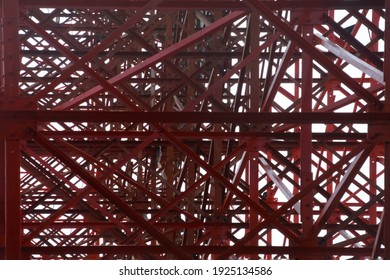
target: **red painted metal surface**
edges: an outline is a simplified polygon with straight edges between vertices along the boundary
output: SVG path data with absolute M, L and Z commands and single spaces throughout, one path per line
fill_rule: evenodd
M 383 213 L 389 212 L 390 150 L 390 109 L 387 86 L 390 82 L 388 45 L 390 1 L 261 1 L 257 0 L 235 1 L 97 1 L 1 0 L 0 133 L 0 259 L 386 259 L 390 259 L 390 227 Z

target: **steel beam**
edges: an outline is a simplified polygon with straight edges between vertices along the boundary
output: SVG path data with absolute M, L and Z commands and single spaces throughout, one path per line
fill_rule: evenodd
M 389 96 L 390 78 L 389 76 L 390 72 L 390 53 L 388 47 L 389 47 L 390 29 L 390 0 L 385 0 L 385 35 L 386 41 L 384 70 L 386 89 L 385 103 L 384 112 L 390 112 L 390 94 Z M 390 141 L 387 137 L 385 144 L 385 157 L 384 161 L 385 171 L 385 203 L 384 207 L 385 209 L 385 213 L 390 213 L 390 169 Z M 389 260 L 390 258 L 390 223 L 388 220 L 384 220 L 384 226 L 383 224 L 384 232 L 383 243 L 385 247 L 384 259 Z M 383 129 L 387 129 L 387 127 L 382 127 Z
M 388 221 L 384 219 L 384 223 L 383 228 L 384 232 L 383 239 L 383 243 L 385 247 L 383 258 L 386 260 L 390 260 L 390 226 Z M 390 186 L 389 188 L 390 177 L 388 169 L 386 169 L 385 172 L 385 202 L 384 206 L 385 208 L 385 212 L 388 213 L 387 209 L 389 209 L 390 207 L 389 201 L 388 197 L 390 197 Z M 390 144 L 386 142 L 385 149 L 385 165 L 386 167 L 390 166 Z
M 262 104 L 261 112 L 269 112 L 274 101 L 274 99 L 281 84 L 281 82 L 289 65 L 291 59 L 295 50 L 296 46 L 290 41 L 285 52 L 284 53 L 279 67 L 272 80 L 272 82 L 270 86 L 265 93 Z
M 57 148 L 51 144 L 48 140 L 41 136 L 36 132 L 33 137 L 42 145 L 47 149 L 57 156 L 75 172 L 81 176 L 92 187 L 113 203 L 134 221 L 149 233 L 152 237 L 156 238 L 159 242 L 168 248 L 173 253 L 179 257 L 185 259 L 191 259 L 191 257 L 184 251 L 174 244 L 169 240 L 158 230 L 142 217 L 133 209 L 130 207 L 122 200 L 114 194 L 107 188 L 83 169 L 74 163 L 67 155 Z
M 301 191 L 303 191 L 307 188 L 310 188 L 310 185 L 313 180 L 312 167 L 312 125 L 308 124 L 301 125 L 300 138 L 300 177 Z M 312 111 L 313 73 L 313 59 L 310 55 L 305 53 L 302 58 L 302 77 L 305 77 L 302 84 L 301 101 L 301 111 L 304 113 Z M 314 237 L 311 232 L 313 227 L 314 192 L 310 192 L 301 200 L 301 210 L 302 234 L 303 244 L 308 244 L 312 245 L 315 244 Z M 313 42 L 313 26 L 304 25 L 302 28 L 303 40 L 307 40 L 307 42 Z
M 20 140 L 11 140 L 7 139 L 5 142 L 5 215 L 5 259 L 10 259 L 14 260 L 21 259 L 21 237 L 22 233 L 21 226 L 20 177 Z
M 212 113 L 192 112 L 140 112 L 122 111 L 118 112 L 112 111 L 100 111 L 95 112 L 87 111 L 56 111 L 2 110 L 1 112 L 3 120 L 13 122 L 31 120 L 38 122 L 57 122 L 61 121 L 76 122 L 120 122 L 124 120 L 127 123 L 137 123 L 141 122 L 148 123 L 176 123 L 179 117 L 181 123 L 236 123 L 240 124 L 251 123 L 262 123 L 267 124 L 271 123 L 280 124 L 313 124 L 320 123 L 324 124 L 335 123 L 366 124 L 380 124 L 389 122 L 390 118 L 390 113 L 378 113 L 374 112 L 370 113 L 337 113 L 315 112 L 291 113 L 286 112 L 274 113 L 239 113 L 217 112 Z
M 348 168 L 342 179 L 336 187 L 331 196 L 325 205 L 321 212 L 321 213 L 315 223 L 313 230 L 316 236 L 322 228 L 322 227 L 326 222 L 329 218 L 333 211 L 338 205 L 340 203 L 341 199 L 349 185 L 350 185 L 356 176 L 356 171 L 360 170 L 361 166 L 366 160 L 372 150 L 373 146 L 366 149 L 359 154 L 353 161 Z
M 198 32 L 188 37 L 176 44 L 171 46 L 131 68 L 108 80 L 108 84 L 115 85 L 133 76 L 163 60 L 173 55 L 178 52 L 202 39 L 211 33 L 222 28 L 247 14 L 244 12 L 232 12 L 232 13 L 224 17 L 218 21 L 206 27 L 200 32 Z M 59 106 L 57 106 L 56 110 L 65 110 L 69 109 L 86 100 L 99 93 L 103 89 L 102 86 L 97 86 L 66 103 Z
M 6 222 L 5 217 L 6 219 L 6 206 L 5 202 L 6 198 L 6 189 L 5 168 L 6 164 L 5 145 L 5 139 L 1 139 L 0 142 L 0 243 L 1 247 L 5 247 Z M 4 251 L 1 255 L 0 253 L 0 259 L 2 260 L 5 258 Z
M 19 70 L 20 58 L 18 34 L 19 22 L 19 8 L 18 1 L 3 0 L 1 7 L 1 25 L 0 38 L 2 42 L 0 50 L 1 52 L 1 69 L 0 71 L 1 75 L 0 79 L 1 83 L 0 95 L 6 95 L 8 98 L 15 97 L 19 94 L 18 80 L 19 82 Z
M 288 201 L 257 225 L 253 230 L 248 233 L 233 246 L 225 250 L 219 257 L 221 259 L 227 258 L 235 252 L 246 245 L 248 241 L 252 239 L 262 229 L 268 226 L 273 220 L 277 219 L 290 208 L 292 207 L 299 201 L 304 197 L 312 192 L 312 191 L 332 174 L 335 172 L 339 172 L 342 166 L 368 146 L 370 146 L 364 143 L 360 145 L 343 158 L 336 164 L 327 170 L 320 176 L 307 185 L 307 187 L 296 194 Z
M 366 58 L 380 70 L 384 69 L 383 68 L 383 61 L 370 50 L 356 39 L 355 37 L 343 28 L 331 18 L 327 15 L 325 16 L 327 24 L 333 29 L 346 41 L 358 51 L 360 55 Z M 350 11 L 354 14 L 352 15 L 359 17 L 359 19 L 365 18 L 358 15 L 361 15 L 352 11 Z M 377 26 L 373 25 L 373 29 L 377 28 L 375 27 Z M 369 20 L 368 23 L 370 23 Z M 378 32 L 381 33 L 383 32 Z
M 347 51 L 319 34 L 314 34 L 317 38 L 316 40 L 327 49 L 338 57 L 345 61 L 354 66 L 365 74 L 373 78 L 380 83 L 384 83 L 384 79 L 382 70 L 379 70 L 368 63 L 364 61 L 352 54 Z
M 80 59 L 77 60 L 71 67 L 67 67 L 66 71 L 62 72 L 61 78 L 56 80 L 43 90 L 36 94 L 35 99 L 37 100 L 41 97 L 46 95 L 62 82 L 70 76 L 73 72 L 79 68 L 86 67 L 85 63 L 96 56 L 101 52 L 107 48 L 111 43 L 119 38 L 122 34 L 124 32 L 136 23 L 139 19 L 143 17 L 145 13 L 154 8 L 162 0 L 158 0 L 154 1 L 150 1 L 145 4 L 142 9 L 138 10 L 136 14 L 132 16 L 130 20 L 128 20 L 117 29 L 106 37 L 104 41 L 101 42 Z M 59 48 L 62 52 L 66 52 L 66 55 L 70 55 L 68 51 L 60 45 L 56 43 L 56 47 Z M 72 59 L 75 59 L 74 55 L 71 55 Z M 43 35 L 47 35 L 45 31 Z
M 0 111 L 0 258 L 18 258 L 59 259 L 133 258 L 138 259 L 221 259 L 234 258 L 271 259 L 278 258 L 303 259 L 388 258 L 389 226 L 383 214 L 387 212 L 389 149 L 389 101 L 387 94 L 389 59 L 387 51 L 389 2 L 383 0 L 365 1 L 302 1 L 298 0 L 194 1 L 95 0 L 73 1 L 20 0 L 1 2 L 1 24 Z M 365 68 L 355 72 L 352 67 Z
M 118 254 L 128 256 L 150 253 L 148 254 L 163 254 L 169 252 L 162 246 L 63 246 L 59 247 L 24 247 L 22 252 L 29 254 L 60 255 L 69 253 L 72 254 Z M 237 254 L 242 254 L 246 255 L 251 254 L 257 254 L 286 255 L 296 253 L 304 254 L 305 252 L 309 251 L 318 256 L 330 255 L 366 257 L 370 256 L 371 252 L 371 248 L 355 248 L 351 247 L 347 248 L 341 247 L 303 247 L 297 248 L 277 246 L 272 247 L 262 246 L 246 246 L 237 251 Z M 183 246 L 183 249 L 190 254 L 209 254 L 214 253 L 221 254 L 226 248 L 223 246 Z M 383 253 L 383 249 L 380 249 L 380 253 Z
M 147 1 L 143 0 L 128 1 L 126 0 L 113 0 L 110 4 L 102 0 L 86 0 L 81 2 L 77 0 L 59 0 L 54 2 L 49 0 L 19 0 L 22 6 L 29 8 L 37 7 L 60 8 L 92 8 L 106 9 L 110 8 L 125 9 L 138 9 L 144 6 Z M 384 0 L 374 0 L 369 2 L 356 0 L 345 0 L 341 1 L 337 0 L 323 0 L 309 1 L 311 2 L 296 0 L 294 1 L 282 0 L 276 1 L 265 1 L 270 8 L 274 10 L 279 9 L 323 8 L 336 9 L 352 9 L 375 8 L 382 8 L 384 4 Z M 248 10 L 248 7 L 243 3 L 232 0 L 224 1 L 204 1 L 204 4 L 189 0 L 184 1 L 164 1 L 157 7 L 160 9 L 165 9 L 170 10 L 175 9 L 192 10 L 190 9 L 200 10 L 204 9 L 219 10 L 223 10 L 227 9 L 232 10 Z
M 382 108 L 383 104 L 375 97 L 368 92 L 367 90 L 357 83 L 325 56 L 311 44 L 307 40 L 303 38 L 288 25 L 284 22 L 271 11 L 264 2 L 256 0 L 247 0 L 246 2 L 252 7 L 261 13 L 261 14 L 278 28 L 278 30 L 290 38 L 293 42 L 295 44 L 308 54 L 315 60 L 328 70 L 329 74 L 330 74 L 339 79 L 344 83 L 352 90 L 363 99 L 367 101 L 371 106 L 377 110 Z
M 20 186 L 20 147 L 19 132 L 14 128 L 6 126 L 4 120 L 1 120 L 0 151 L 0 168 L 2 169 L 0 173 L 0 201 L 1 205 L 0 216 L 0 229 L 1 243 L 5 248 L 4 255 L 4 259 L 15 260 L 21 259 L 21 209 Z M 3 0 L 0 6 L 1 10 L 0 35 L 1 44 L 0 49 L 0 108 L 5 108 L 13 104 L 15 108 L 22 108 L 23 102 L 20 102 L 19 95 L 19 84 L 20 58 L 18 32 L 19 34 L 19 1 Z

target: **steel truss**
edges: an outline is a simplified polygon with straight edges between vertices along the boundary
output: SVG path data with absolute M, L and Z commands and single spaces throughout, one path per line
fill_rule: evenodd
M 390 83 L 390 60 L 386 38 L 390 37 L 390 1 L 270 1 L 248 0 L 201 1 L 57 0 L 1 0 L 0 183 L 0 258 L 5 259 L 377 259 L 390 259 L 390 225 L 384 214 L 390 207 L 390 106 L 386 88 Z

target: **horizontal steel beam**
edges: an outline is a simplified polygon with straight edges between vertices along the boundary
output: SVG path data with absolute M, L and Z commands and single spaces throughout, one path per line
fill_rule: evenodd
M 55 0 L 19 0 L 21 6 L 28 8 L 85 8 L 108 9 L 112 8 L 123 9 L 138 9 L 144 6 L 147 1 L 143 0 L 113 0 L 109 1 L 101 0 Z M 286 9 L 304 9 L 308 8 L 325 9 L 348 9 L 352 8 L 356 9 L 369 8 L 384 8 L 384 0 L 358 1 L 360 0 L 325 0 L 309 1 L 297 0 L 293 1 L 289 0 L 282 0 L 274 1 L 269 0 L 267 6 L 271 9 L 275 10 Z M 248 7 L 241 1 L 230 0 L 196 1 L 189 0 L 175 1 L 164 1 L 157 7 L 160 9 L 199 9 L 203 10 L 207 9 L 214 10 L 248 10 Z
M 340 123 L 363 124 L 390 124 L 390 113 L 379 113 L 375 112 L 369 113 L 324 113 L 320 112 L 300 113 L 290 113 L 286 112 L 276 113 L 251 113 L 215 112 L 143 112 L 121 111 L 50 111 L 16 110 L 0 110 L 1 121 L 16 121 L 57 122 L 61 121 L 68 122 L 95 122 L 100 123 L 104 122 L 135 123 L 225 123 L 248 124 L 254 123 L 261 124 L 311 124 L 318 123 L 325 124 Z
M 313 147 L 317 149 L 321 148 L 325 142 L 327 146 L 336 151 L 349 151 L 358 144 L 357 140 L 364 140 L 368 137 L 358 137 L 360 138 L 353 139 L 349 138 L 348 141 L 331 141 L 336 139 L 330 138 L 321 140 L 313 143 Z M 83 149 L 89 151 L 94 151 L 103 149 L 113 141 L 110 139 L 120 138 L 124 138 L 122 137 L 108 136 L 106 141 L 87 141 L 83 140 L 77 141 L 66 141 L 78 149 Z M 296 140 L 290 140 L 288 136 L 284 138 L 277 139 L 274 141 L 270 139 L 268 143 L 275 149 L 279 151 L 284 151 L 299 147 L 299 146 Z M 160 146 L 163 148 L 172 146 L 171 142 L 156 139 L 156 140 L 150 143 L 150 147 L 144 148 L 143 151 L 146 154 L 155 154 L 155 147 Z M 199 145 L 200 149 L 209 149 L 212 142 L 212 140 L 203 140 L 203 138 L 198 138 L 198 140 L 186 141 L 188 140 L 182 140 L 183 143 L 194 148 L 195 145 Z M 48 152 L 33 141 L 28 141 L 27 144 L 28 148 L 32 150 L 37 154 L 41 156 L 52 156 Z M 129 149 L 133 149 L 140 145 L 143 141 L 133 141 L 125 140 L 120 142 L 120 145 Z M 110 148 L 110 152 L 117 153 L 123 153 L 123 148 L 114 146 Z M 223 141 L 223 152 L 227 152 L 227 145 L 228 141 Z M 379 145 L 377 154 L 383 155 L 383 146 Z M 234 141 L 231 145 L 234 147 L 238 147 L 238 141 Z M 72 151 L 68 149 L 63 149 L 67 152 L 71 153 Z M 262 136 L 258 136 L 257 137 L 262 138 Z
M 176 131 L 171 133 L 176 137 L 180 139 L 192 140 L 201 139 L 204 143 L 208 139 L 219 139 L 223 140 L 230 139 L 264 137 L 271 139 L 298 140 L 301 134 L 297 132 L 288 132 L 290 133 L 283 132 L 279 133 L 269 132 L 223 132 L 201 131 Z M 64 131 L 42 131 L 41 134 L 50 138 L 64 138 L 81 139 L 90 137 L 96 139 L 100 138 L 104 139 L 113 138 L 145 138 L 153 134 L 155 131 L 74 131 L 66 130 Z M 312 133 L 312 139 L 323 141 L 328 140 L 361 140 L 367 138 L 367 133 L 347 133 L 329 132 L 327 133 Z
M 233 51 L 214 51 L 200 52 L 182 51 L 175 54 L 174 58 L 242 58 L 242 51 L 238 50 Z M 153 53 L 146 51 L 119 51 L 109 55 L 112 56 L 110 57 L 119 58 L 134 59 L 147 58 L 151 57 Z M 61 52 L 53 50 L 22 50 L 21 53 L 23 57 L 65 57 Z M 75 51 L 71 51 L 71 53 L 77 56 L 81 57 L 87 54 L 89 51 L 82 51 L 79 50 Z M 257 56 L 261 59 L 268 59 L 270 55 L 270 52 L 262 52 Z M 296 59 L 302 57 L 302 52 L 296 50 L 291 57 Z M 384 58 L 384 52 L 380 51 L 374 51 L 370 53 L 377 56 L 380 58 Z M 282 58 L 284 53 L 282 52 L 278 52 L 271 54 L 276 58 Z M 332 59 L 337 57 L 333 54 L 328 52 L 324 52 L 324 55 Z M 104 56 L 104 57 L 108 55 L 107 51 L 99 52 L 99 56 Z M 358 53 L 351 50 L 350 54 L 356 55 Z M 89 30 L 91 29 L 86 27 L 84 30 Z M 56 27 L 57 29 L 61 27 Z M 152 78 L 148 78 L 152 80 Z
M 101 253 L 106 254 L 121 254 L 128 255 L 151 254 L 160 254 L 168 252 L 166 248 L 162 246 L 60 246 L 56 247 L 22 247 L 22 253 L 29 254 L 51 254 L 49 255 L 58 254 L 97 254 Z M 308 252 L 312 255 L 316 255 L 320 257 L 332 255 L 350 255 L 363 257 L 371 255 L 372 248 L 354 248 L 350 247 L 346 248 L 342 247 L 306 247 L 258 246 L 246 246 L 239 249 L 236 253 L 241 254 L 303 254 Z M 190 254 L 221 254 L 229 247 L 223 246 L 182 246 L 180 248 Z M 4 249 L 0 248 L 0 252 Z
M 215 227 L 228 229 L 237 228 L 249 228 L 248 223 L 216 223 L 210 222 L 206 223 L 194 222 L 161 222 L 152 224 L 157 228 L 180 229 L 207 228 L 215 228 Z M 49 225 L 48 228 L 64 229 L 65 228 L 77 229 L 96 228 L 102 229 L 111 228 L 115 228 L 118 226 L 112 222 L 71 222 L 67 223 L 57 222 Z M 37 227 L 41 223 L 22 223 L 23 228 L 33 228 Z M 137 228 L 140 226 L 133 222 L 124 222 L 123 225 L 129 228 Z
M 153 224 L 156 228 L 175 229 L 191 229 L 214 228 L 218 227 L 220 229 L 249 229 L 249 223 L 243 222 L 238 223 L 234 223 L 224 222 L 225 223 L 209 222 L 204 223 L 196 222 L 157 222 Z M 117 224 L 113 222 L 99 221 L 94 222 L 56 222 L 51 224 L 46 228 L 55 229 L 102 229 L 117 228 Z M 40 226 L 40 222 L 26 222 L 22 224 L 22 229 L 32 229 Z M 365 228 L 360 225 L 353 224 L 349 224 L 342 227 L 345 230 L 365 230 Z M 289 227 L 296 230 L 300 230 L 303 225 L 296 223 L 290 223 L 285 225 Z M 330 230 L 334 229 L 341 226 L 338 224 L 328 224 L 323 225 L 323 229 Z M 137 228 L 140 226 L 133 222 L 123 222 L 122 225 L 129 228 Z M 243 211 L 242 213 L 235 211 L 235 214 L 248 214 L 248 212 Z M 377 231 L 378 225 L 369 225 Z M 274 227 L 268 225 L 267 229 L 273 229 Z M 78 213 L 76 211 L 70 213 Z
M 175 57 L 188 58 L 242 58 L 242 52 L 238 51 L 222 51 L 200 52 L 182 51 L 175 54 Z M 133 59 L 146 58 L 153 56 L 154 54 L 150 52 L 146 51 L 118 51 L 113 54 L 109 54 L 107 51 L 99 52 L 99 56 L 105 56 L 110 55 L 110 57 L 120 58 L 124 58 L 128 59 L 133 58 Z M 34 57 L 38 56 L 43 57 L 65 57 L 61 52 L 53 50 L 22 50 L 21 53 L 23 56 L 30 57 Z M 80 51 L 71 51 L 72 54 L 81 57 L 87 54 L 89 51 Z M 300 57 L 302 53 L 295 52 L 293 57 Z M 262 53 L 260 57 L 263 58 L 267 58 L 268 53 Z M 282 54 L 276 54 L 276 57 L 280 57 Z M 89 30 L 89 28 L 85 28 L 84 30 Z

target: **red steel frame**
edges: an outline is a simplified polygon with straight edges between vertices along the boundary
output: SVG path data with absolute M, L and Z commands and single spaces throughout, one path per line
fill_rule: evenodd
M 390 259 L 390 224 L 385 217 L 390 208 L 390 100 L 387 94 L 390 83 L 390 60 L 387 40 L 390 36 L 390 0 L 354 1 L 218 0 L 200 1 L 56 0 L 1 0 L 0 126 L 0 259 Z

